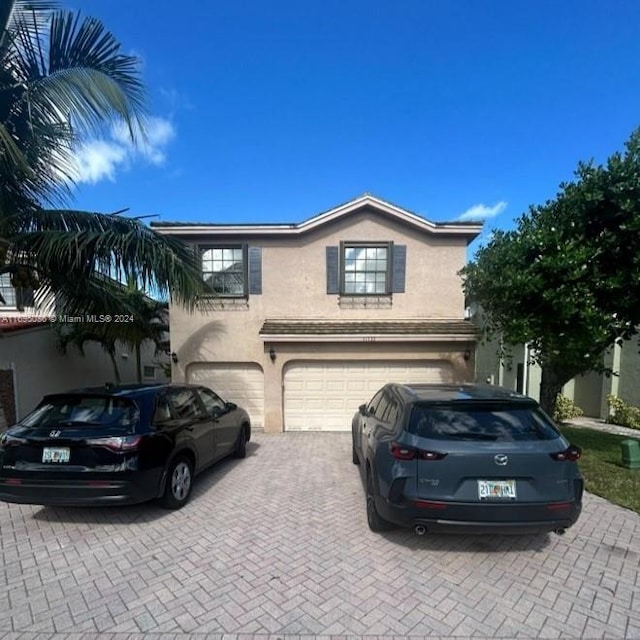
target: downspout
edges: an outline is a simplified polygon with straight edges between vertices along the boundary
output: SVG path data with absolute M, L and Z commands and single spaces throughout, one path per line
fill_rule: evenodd
M 10 365 L 10 369 L 12 372 L 13 382 L 14 400 L 14 404 L 15 422 L 18 422 L 20 418 L 19 414 L 18 395 L 17 375 L 15 363 L 11 361 Z
M 528 392 L 528 369 L 529 363 L 528 365 L 529 353 L 529 344 L 525 342 L 524 347 L 524 353 L 523 376 L 523 395 L 529 395 Z

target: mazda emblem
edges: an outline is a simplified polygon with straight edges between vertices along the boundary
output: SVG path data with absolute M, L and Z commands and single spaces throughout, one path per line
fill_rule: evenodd
M 60 436 L 61 435 L 61 431 L 59 430 L 52 430 L 49 435 L 49 437 L 54 438 L 56 438 Z
M 508 456 L 504 454 L 499 454 L 494 457 L 494 459 L 495 463 L 500 466 L 505 466 L 508 462 Z

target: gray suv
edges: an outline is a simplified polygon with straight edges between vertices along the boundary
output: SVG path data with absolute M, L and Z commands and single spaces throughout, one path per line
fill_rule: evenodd
M 583 483 L 577 464 L 582 452 L 566 440 L 534 400 L 501 388 L 483 385 L 412 385 L 386 384 L 368 404 L 361 405 L 352 422 L 353 463 L 362 465 L 365 474 L 368 525 L 374 531 L 384 530 L 391 524 L 414 528 L 420 536 L 428 532 L 453 531 L 485 533 L 540 533 L 552 531 L 561 534 L 576 522 L 581 511 Z

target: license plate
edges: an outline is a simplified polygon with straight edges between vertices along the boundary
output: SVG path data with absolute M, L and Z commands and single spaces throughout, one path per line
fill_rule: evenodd
M 70 458 L 70 448 L 46 448 L 46 446 L 43 450 L 42 463 L 64 463 L 69 462 Z
M 508 499 L 512 500 L 516 499 L 516 480 L 502 480 L 498 481 L 490 480 L 478 480 L 478 492 L 480 500 L 503 499 Z

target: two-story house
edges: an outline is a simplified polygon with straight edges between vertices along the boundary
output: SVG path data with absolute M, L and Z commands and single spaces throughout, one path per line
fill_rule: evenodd
M 156 231 L 181 238 L 198 249 L 204 279 L 213 294 L 194 314 L 174 305 L 170 310 L 174 381 L 196 382 L 211 386 L 224 397 L 247 408 L 255 425 L 271 432 L 286 430 L 349 430 L 354 412 L 386 382 L 427 382 L 472 380 L 476 332 L 464 316 L 464 298 L 458 271 L 465 265 L 467 245 L 482 231 L 480 223 L 436 223 L 368 194 L 298 224 L 224 224 L 152 223 Z

